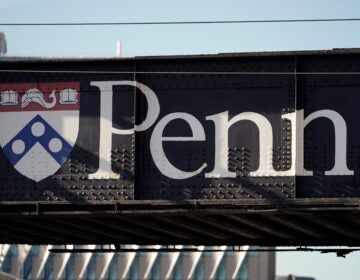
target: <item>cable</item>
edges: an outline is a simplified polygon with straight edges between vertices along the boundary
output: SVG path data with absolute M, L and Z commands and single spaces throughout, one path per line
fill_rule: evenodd
M 293 23 L 316 22 L 339 22 L 360 21 L 360 18 L 328 18 L 318 19 L 276 19 L 254 20 L 231 20 L 197 21 L 163 21 L 141 22 L 143 21 L 135 22 L 66 22 L 62 23 L 58 22 L 28 23 L 12 23 L 8 22 L 0 23 L 0 26 L 95 26 L 118 25 L 183 25 L 206 24 L 243 24 L 266 23 Z

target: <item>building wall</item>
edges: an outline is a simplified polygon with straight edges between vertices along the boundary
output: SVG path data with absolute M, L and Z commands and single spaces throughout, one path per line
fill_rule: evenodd
M 247 252 L 231 251 L 225 247 L 199 247 L 198 251 L 165 252 L 161 251 L 147 252 L 140 251 L 144 248 L 148 248 L 152 246 L 142 247 L 134 245 L 122 247 L 135 250 L 131 252 L 93 253 L 50 253 L 49 250 L 54 246 L 4 245 L 0 245 L 0 262 L 2 271 L 22 279 L 98 279 L 175 279 L 208 279 L 271 280 L 275 279 L 275 253 L 263 252 Z M 92 245 L 74 247 L 69 245 L 67 249 L 94 249 L 99 247 Z M 206 251 L 212 248 L 221 251 Z M 244 250 L 248 247 L 240 247 Z

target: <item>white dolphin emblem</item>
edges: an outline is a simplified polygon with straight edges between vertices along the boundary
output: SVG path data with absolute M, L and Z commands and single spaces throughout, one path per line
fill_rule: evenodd
M 53 90 L 51 94 L 49 96 L 52 100 L 51 102 L 47 102 L 44 97 L 44 95 L 40 90 L 35 88 L 30 88 L 32 89 L 27 90 L 23 96 L 22 97 L 22 103 L 21 107 L 24 108 L 30 103 L 33 102 L 40 104 L 42 106 L 47 109 L 53 108 L 56 104 L 56 96 L 55 94 L 56 90 Z

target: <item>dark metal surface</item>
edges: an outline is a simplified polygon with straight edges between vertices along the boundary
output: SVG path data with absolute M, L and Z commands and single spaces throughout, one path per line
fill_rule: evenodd
M 360 201 L 356 199 L 314 199 L 310 200 L 298 199 L 285 200 L 287 201 L 249 200 L 185 201 L 178 203 L 168 201 L 125 201 L 121 203 L 106 203 L 78 206 L 60 203 L 49 203 L 39 204 L 29 203 L 21 205 L 13 203 L 1 204 L 0 222 L 2 226 L 0 230 L 0 242 L 28 243 L 49 244 L 132 244 L 147 245 L 151 244 L 174 245 L 178 244 L 189 245 L 243 245 L 247 244 L 265 246 L 271 245 L 304 246 L 312 245 L 316 246 L 333 245 L 360 246 Z
M 270 246 L 279 245 L 359 245 L 360 227 L 359 205 L 360 191 L 360 134 L 358 129 L 360 80 L 360 50 L 335 50 L 319 52 L 228 54 L 205 56 L 155 57 L 124 59 L 0 61 L 0 70 L 15 70 L 0 72 L 0 84 L 79 82 L 81 95 L 78 137 L 69 157 L 56 173 L 38 182 L 28 179 L 14 168 L 1 149 L 0 153 L 0 225 L 0 242 L 56 244 L 74 243 L 81 244 L 87 243 L 146 244 L 236 245 L 245 244 Z M 101 91 L 90 82 L 125 80 L 142 83 L 155 91 L 161 109 L 154 124 L 145 130 L 126 135 L 111 134 L 111 165 L 113 172 L 121 174 L 120 179 L 88 179 L 99 168 L 100 122 Z M 228 171 L 236 173 L 236 177 L 209 178 L 204 175 L 215 167 L 216 127 L 207 117 L 227 111 L 229 120 L 242 112 L 256 112 L 268 120 L 272 128 L 273 136 L 272 159 L 273 173 L 255 177 L 250 174 L 259 168 L 260 146 L 260 131 L 252 121 L 244 120 L 229 128 Z M 346 121 L 346 135 L 345 164 L 353 175 L 325 175 L 335 164 L 336 146 L 334 124 L 326 118 L 319 118 L 309 123 L 304 130 L 304 169 L 314 171 L 312 176 L 280 176 L 276 173 L 290 169 L 293 157 L 291 146 L 295 140 L 292 136 L 293 125 L 281 116 L 303 110 L 305 119 L 311 113 L 327 109 L 336 112 Z M 155 163 L 150 144 L 155 128 L 162 118 L 177 112 L 189 114 L 196 118 L 203 128 L 206 137 L 205 141 L 163 141 L 162 145 L 169 161 L 179 169 L 188 172 L 196 170 L 204 163 L 208 165 L 201 173 L 186 179 L 169 178 Z M 149 109 L 146 97 L 132 85 L 113 86 L 112 127 L 119 129 L 129 129 L 145 120 Z M 192 137 L 186 121 L 174 120 L 164 128 L 163 137 Z M 23 72 L 17 70 L 35 70 Z

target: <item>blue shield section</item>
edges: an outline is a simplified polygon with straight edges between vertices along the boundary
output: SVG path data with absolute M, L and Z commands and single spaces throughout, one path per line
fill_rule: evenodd
M 37 143 L 41 144 L 42 146 L 48 153 L 50 155 L 57 161 L 59 165 L 63 164 L 69 156 L 72 149 L 71 145 L 53 128 L 39 115 L 37 115 L 12 139 L 5 145 L 3 149 L 13 166 L 16 165 L 29 150 Z M 34 125 L 40 126 L 43 130 L 41 135 L 34 133 Z M 15 148 L 16 143 L 20 143 L 22 146 L 20 150 Z M 56 147 L 51 144 L 56 142 Z

